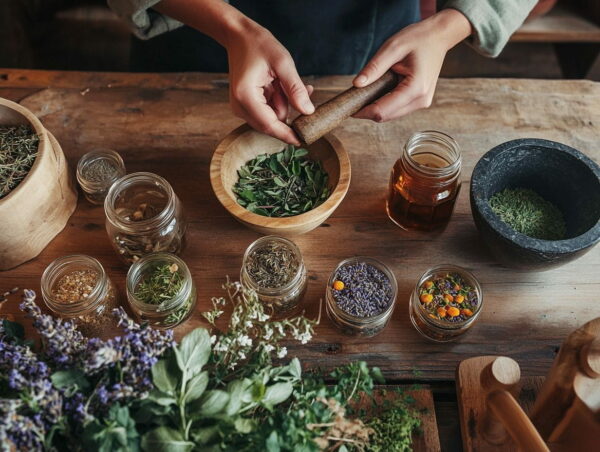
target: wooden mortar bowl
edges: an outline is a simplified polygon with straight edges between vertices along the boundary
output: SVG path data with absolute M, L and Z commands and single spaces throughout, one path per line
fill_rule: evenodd
M 46 130 L 37 117 L 19 104 L 0 98 L 0 125 L 15 125 L 28 124 L 40 138 L 37 157 L 26 178 L 6 196 L 0 200 L 0 270 L 10 269 L 37 256 L 56 235 L 63 229 L 77 204 L 77 192 L 64 155 L 60 146 L 50 132 Z
M 315 228 L 325 221 L 337 208 L 347 193 L 351 177 L 351 172 L 349 156 L 339 140 L 330 133 L 307 147 L 309 152 L 308 157 L 321 162 L 329 177 L 329 183 L 332 190 L 329 198 L 319 206 L 305 213 L 296 216 L 280 218 L 262 216 L 249 211 L 237 203 L 236 196 L 232 190 L 239 177 L 237 172 L 239 168 L 260 154 L 270 154 L 282 151 L 286 143 L 254 130 L 245 123 L 225 137 L 218 145 L 211 161 L 210 172 L 211 183 L 216 196 L 220 202 L 231 215 L 241 223 L 262 234 L 270 235 L 289 236 L 305 233 Z

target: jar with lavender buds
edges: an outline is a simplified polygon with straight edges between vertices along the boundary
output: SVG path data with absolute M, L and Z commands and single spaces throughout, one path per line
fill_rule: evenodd
M 392 271 L 384 264 L 375 259 L 364 257 L 357 257 L 343 260 L 330 275 L 326 294 L 326 309 L 328 316 L 335 325 L 345 334 L 370 337 L 379 333 L 385 328 L 391 317 L 395 306 L 397 295 L 397 281 Z
M 70 255 L 56 259 L 45 270 L 41 279 L 41 292 L 44 300 L 49 309 L 62 318 L 74 321 L 84 335 L 96 337 L 110 333 L 112 328 L 116 326 L 117 319 L 112 311 L 119 306 L 115 287 L 100 262 L 90 256 L 82 255 Z
M 196 287 L 188 267 L 183 260 L 174 254 L 166 253 L 152 253 L 141 258 L 131 266 L 128 272 L 126 281 L 127 299 L 132 311 L 138 322 L 146 322 L 154 328 L 163 329 L 173 328 L 188 319 L 192 313 L 196 304 L 197 296 Z
M 451 265 L 440 265 L 427 270 L 418 281 L 411 296 L 409 309 L 411 321 L 419 333 L 427 339 L 437 342 L 448 342 L 456 339 L 471 328 L 480 314 L 483 304 L 483 295 L 481 287 L 475 276 L 463 268 Z
M 263 304 L 272 309 L 272 313 L 276 316 L 293 312 L 299 305 L 306 291 L 308 281 L 306 268 L 299 248 L 291 241 L 281 237 L 273 236 L 265 236 L 252 243 L 247 249 L 244 255 L 240 275 L 240 281 L 246 288 L 254 290 Z
M 178 254 L 183 250 L 186 227 L 186 221 L 181 203 L 171 186 L 165 179 L 153 173 L 140 172 L 129 174 L 116 181 L 111 187 L 105 201 L 104 205 L 106 216 L 106 227 L 109 238 L 114 248 L 125 263 L 132 264 L 146 254 L 157 252 L 165 252 Z
M 93 204 L 103 204 L 105 198 L 112 184 L 126 174 L 125 165 L 120 155 L 115 151 L 108 149 L 97 149 L 83 155 L 78 162 L 76 173 L 77 180 L 84 193 L 87 200 Z

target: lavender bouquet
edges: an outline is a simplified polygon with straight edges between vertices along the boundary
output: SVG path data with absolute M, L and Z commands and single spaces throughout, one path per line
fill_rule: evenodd
M 23 328 L 18 324 L 4 320 L 0 327 L 0 448 L 7 451 L 14 445 L 19 450 L 58 450 L 62 449 L 115 450 L 136 450 L 139 443 L 134 423 L 129 415 L 128 403 L 145 398 L 153 387 L 151 369 L 161 355 L 173 345 L 172 333 L 142 327 L 131 320 L 121 308 L 117 312 L 124 334 L 109 340 L 86 339 L 71 322 L 43 314 L 35 303 L 35 293 L 26 289 L 21 307 L 33 320 L 33 324 L 42 339 L 42 347 L 39 353 L 33 352 L 32 344 L 23 341 Z

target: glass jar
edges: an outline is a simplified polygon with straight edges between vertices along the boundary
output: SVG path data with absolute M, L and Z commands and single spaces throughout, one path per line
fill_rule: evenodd
M 152 253 L 141 258 L 131 266 L 128 272 L 126 283 L 127 299 L 134 315 L 139 322 L 146 322 L 154 328 L 163 329 L 173 328 L 188 319 L 192 313 L 196 304 L 197 296 L 196 287 L 188 267 L 182 259 L 172 253 Z M 178 292 L 171 299 L 166 299 L 159 304 L 154 304 L 143 301 L 139 296 L 138 289 L 140 284 L 148 280 L 158 267 L 175 265 L 173 272 L 178 272 L 181 277 L 182 282 Z
M 93 204 L 102 205 L 105 198 L 112 184 L 117 180 L 125 175 L 126 171 L 124 163 L 121 157 L 117 152 L 107 149 L 98 149 L 87 153 L 81 157 L 78 163 L 76 173 L 77 180 L 84 193 L 87 200 Z
M 331 321 L 344 333 L 348 335 L 370 337 L 379 334 L 387 325 L 391 317 L 395 307 L 397 296 L 397 281 L 392 271 L 383 263 L 375 259 L 364 257 L 354 257 L 342 261 L 338 265 L 335 270 L 331 273 L 326 291 L 326 311 Z M 389 280 L 392 292 L 389 306 L 382 312 L 374 316 L 368 317 L 361 317 L 352 315 L 340 308 L 334 297 L 334 285 L 338 272 L 341 268 L 350 264 L 356 264 L 363 263 L 374 267 L 385 275 Z
M 110 332 L 117 324 L 118 320 L 112 311 L 119 306 L 115 287 L 98 260 L 86 255 L 70 255 L 56 259 L 45 270 L 41 279 L 41 291 L 43 299 L 50 310 L 62 318 L 74 321 L 83 335 L 95 337 L 103 336 Z M 73 283 L 69 283 L 67 277 L 72 279 L 83 273 L 96 274 L 95 283 L 86 287 L 84 293 L 74 287 Z M 65 293 L 73 294 L 74 300 L 65 300 Z M 73 288 L 72 293 L 68 288 Z M 78 292 L 81 296 L 75 296 Z
M 114 249 L 127 264 L 131 264 L 139 259 L 144 255 L 155 252 L 166 252 L 178 254 L 183 250 L 186 227 L 186 223 L 181 203 L 168 182 L 163 178 L 155 174 L 142 172 L 125 175 L 112 185 L 105 200 L 106 226 L 107 232 Z
M 246 250 L 243 257 L 242 266 L 240 274 L 240 281 L 244 287 L 254 290 L 263 304 L 271 307 L 275 316 L 291 313 L 298 308 L 307 288 L 308 282 L 307 270 L 304 263 L 303 258 L 299 249 L 293 242 L 284 238 L 275 236 L 265 236 L 254 241 Z M 251 255 L 256 251 L 273 245 L 277 245 L 287 248 L 291 253 L 294 259 L 299 263 L 296 271 L 289 281 L 280 287 L 272 288 L 262 287 L 250 274 L 248 270 L 248 264 Z
M 409 307 L 410 318 L 413 325 L 421 335 L 430 340 L 437 342 L 449 342 L 454 340 L 469 330 L 473 325 L 479 316 L 483 306 L 483 293 L 479 283 L 473 274 L 461 267 L 450 265 L 440 265 L 427 270 L 421 277 L 417 283 L 411 295 Z M 456 273 L 473 288 L 477 295 L 478 307 L 476 311 L 466 320 L 453 323 L 433 317 L 430 314 L 423 306 L 419 298 L 419 290 L 425 282 L 439 275 L 451 274 Z
M 414 134 L 405 144 L 402 156 L 395 164 L 392 170 L 386 207 L 387 213 L 391 220 L 403 229 L 429 231 L 442 228 L 446 226 L 452 214 L 461 183 L 459 179 L 461 166 L 461 155 L 459 146 L 453 138 L 441 132 L 433 131 L 425 131 Z

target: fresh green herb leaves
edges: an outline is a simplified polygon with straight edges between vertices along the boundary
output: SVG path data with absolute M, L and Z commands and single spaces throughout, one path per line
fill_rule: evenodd
M 499 216 L 501 220 L 515 230 L 530 237 L 545 240 L 560 240 L 565 238 L 566 232 L 566 226 L 562 212 L 553 204 L 542 197 L 533 190 L 522 188 L 508 188 L 493 195 L 489 201 L 490 206 L 495 214 Z
M 330 196 L 330 189 L 328 185 L 328 176 L 322 167 L 321 163 L 307 158 L 308 150 L 290 145 L 278 153 L 260 155 L 243 166 L 238 171 L 239 179 L 233 188 L 239 204 L 254 213 L 265 216 L 274 217 L 286 217 L 298 215 L 313 209 L 325 201 Z
M 137 452 L 139 449 L 139 437 L 136 429 L 135 422 L 130 416 L 129 407 L 115 404 L 110 407 L 107 416 L 100 420 L 96 418 L 85 426 L 81 440 L 85 450 L 95 450 L 101 452 Z

